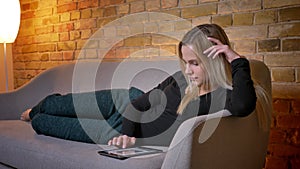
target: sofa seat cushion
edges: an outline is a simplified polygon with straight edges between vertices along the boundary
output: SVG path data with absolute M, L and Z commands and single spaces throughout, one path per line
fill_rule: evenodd
M 82 168 L 117 169 L 117 168 L 128 169 L 133 169 L 137 168 L 150 169 L 160 168 L 164 159 L 165 153 L 156 154 L 131 158 L 124 160 L 120 160 L 98 155 L 98 151 L 109 148 L 105 145 L 90 144 L 72 141 L 41 135 L 37 135 L 32 128 L 30 123 L 18 120 L 0 120 L 0 162 L 17 168 L 32 168 L 30 169 L 39 168 L 48 169 L 58 168 L 62 169 L 67 168 L 77 169 Z M 159 147 L 165 151 L 167 147 Z

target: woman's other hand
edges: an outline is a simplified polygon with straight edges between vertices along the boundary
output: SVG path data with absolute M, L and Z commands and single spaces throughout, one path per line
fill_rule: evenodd
M 115 137 L 112 139 L 108 141 L 108 145 L 111 145 L 120 147 L 125 148 L 130 147 L 134 145 L 136 141 L 136 138 L 134 137 L 130 137 L 126 135 L 122 135 L 118 137 Z
M 208 57 L 212 57 L 213 59 L 217 57 L 219 53 L 220 54 L 223 53 L 230 64 L 234 59 L 241 58 L 241 56 L 231 49 L 230 46 L 222 44 L 218 39 L 210 37 L 208 37 L 208 40 L 216 44 L 211 47 L 207 49 L 202 53 L 207 54 Z

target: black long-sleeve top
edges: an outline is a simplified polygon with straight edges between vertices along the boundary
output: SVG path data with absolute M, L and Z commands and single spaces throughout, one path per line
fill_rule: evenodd
M 204 95 L 199 96 L 198 98 L 190 102 L 185 109 L 182 115 L 177 115 L 177 109 L 180 103 L 187 85 L 184 77 L 181 72 L 177 72 L 166 79 L 156 87 L 133 101 L 131 105 L 128 106 L 123 115 L 122 133 L 137 138 L 144 138 L 141 144 L 169 145 L 179 125 L 185 120 L 192 117 L 216 112 L 225 109 L 229 110 L 233 116 L 237 116 L 241 117 L 249 115 L 255 108 L 256 104 L 256 95 L 250 73 L 249 61 L 243 58 L 239 58 L 231 62 L 232 74 L 232 80 L 233 86 L 232 90 L 226 89 L 220 87 L 213 91 Z

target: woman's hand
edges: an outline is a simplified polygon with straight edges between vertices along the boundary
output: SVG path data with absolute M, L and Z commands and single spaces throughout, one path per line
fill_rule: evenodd
M 207 49 L 202 53 L 207 54 L 208 57 L 212 57 L 213 59 L 217 57 L 219 53 L 220 54 L 223 53 L 230 64 L 234 59 L 241 58 L 241 56 L 234 51 L 227 45 L 222 44 L 219 40 L 211 37 L 207 37 L 209 38 L 207 39 L 216 44 L 211 47 Z
M 108 141 L 108 145 L 112 145 L 124 148 L 130 147 L 134 145 L 136 141 L 136 138 L 134 137 L 130 137 L 126 135 L 122 135 L 118 137 L 115 137 L 112 139 Z

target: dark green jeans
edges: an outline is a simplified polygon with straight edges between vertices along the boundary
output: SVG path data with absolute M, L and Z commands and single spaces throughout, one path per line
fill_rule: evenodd
M 30 115 L 32 127 L 37 133 L 69 140 L 91 143 L 106 144 L 111 138 L 120 134 L 122 126 L 122 115 L 128 103 L 144 93 L 140 90 L 133 87 L 129 89 L 116 89 L 82 93 L 61 95 L 57 94 L 49 95 L 31 110 Z

